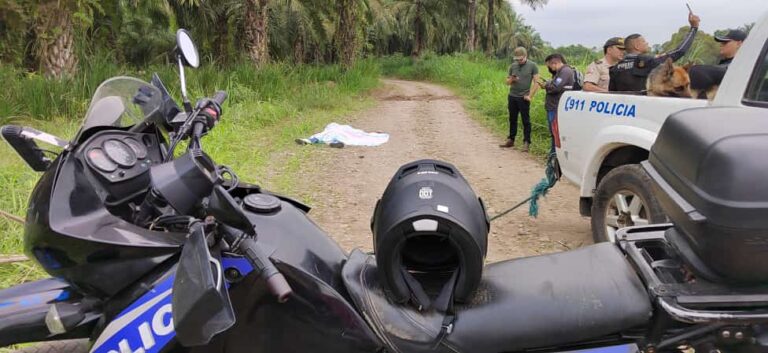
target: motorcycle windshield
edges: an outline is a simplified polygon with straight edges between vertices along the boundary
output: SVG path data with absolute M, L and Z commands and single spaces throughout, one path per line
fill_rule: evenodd
M 148 117 L 158 112 L 162 104 L 162 96 L 160 91 L 149 83 L 130 77 L 114 77 L 103 82 L 94 93 L 80 130 L 80 134 L 89 129 L 96 127 L 113 127 L 124 128 L 132 126 L 143 121 Z

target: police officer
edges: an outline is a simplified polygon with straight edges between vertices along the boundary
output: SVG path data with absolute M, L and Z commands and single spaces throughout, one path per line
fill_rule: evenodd
M 700 18 L 692 13 L 689 13 L 688 21 L 691 27 L 688 33 L 680 45 L 671 52 L 659 55 L 655 57 L 647 54 L 650 50 L 648 42 L 639 34 L 633 34 L 625 38 L 624 43 L 626 51 L 624 59 L 609 69 L 610 75 L 609 91 L 634 92 L 640 92 L 645 90 L 647 77 L 654 68 L 665 62 L 667 58 L 671 58 L 674 62 L 684 56 L 693 43 L 700 22 Z
M 584 79 L 584 85 L 583 90 L 593 92 L 607 92 L 609 88 L 609 68 L 624 58 L 624 39 L 619 37 L 613 37 L 606 41 L 604 45 L 604 57 L 589 64 Z
M 697 95 L 695 98 L 704 99 L 713 99 L 721 83 L 730 64 L 747 36 L 746 31 L 738 30 L 729 30 L 724 36 L 716 36 L 715 40 L 720 43 L 720 62 L 716 65 L 697 65 L 693 66 L 689 69 L 690 83 L 693 93 Z
M 724 36 L 715 36 L 715 40 L 720 44 L 720 57 L 721 59 L 718 65 L 728 66 L 731 62 L 740 48 L 747 36 L 746 31 L 738 30 L 729 30 Z

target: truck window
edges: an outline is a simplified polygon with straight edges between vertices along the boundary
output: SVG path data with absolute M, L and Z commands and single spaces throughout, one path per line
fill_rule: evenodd
M 756 67 L 756 70 L 752 77 L 752 81 L 749 86 L 746 97 L 746 103 L 768 107 L 768 43 L 767 43 L 761 55 L 761 60 Z

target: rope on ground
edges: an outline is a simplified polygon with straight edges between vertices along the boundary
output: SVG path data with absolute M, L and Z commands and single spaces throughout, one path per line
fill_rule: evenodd
M 23 255 L 0 255 L 0 264 L 7 264 L 30 261 L 28 260 L 30 259 Z
M 0 216 L 4 216 L 3 217 L 8 219 L 22 224 L 25 222 L 23 218 L 20 217 L 4 211 L 0 210 Z
M 489 220 L 493 221 L 509 213 L 527 203 L 530 201 L 529 210 L 529 215 L 534 217 L 538 216 L 539 207 L 538 202 L 539 198 L 546 195 L 550 189 L 554 186 L 561 177 L 561 173 L 558 160 L 555 152 L 551 152 L 547 159 L 545 174 L 546 177 L 542 179 L 539 183 L 534 186 L 530 196 L 516 205 L 496 215 Z

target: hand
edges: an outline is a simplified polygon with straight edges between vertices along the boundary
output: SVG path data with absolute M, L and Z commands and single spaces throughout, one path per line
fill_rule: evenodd
M 689 23 L 691 27 L 695 27 L 698 28 L 700 23 L 700 17 L 692 13 L 689 13 L 688 20 Z
M 531 100 L 531 99 L 530 95 L 526 95 L 522 98 L 526 101 L 530 102 Z

